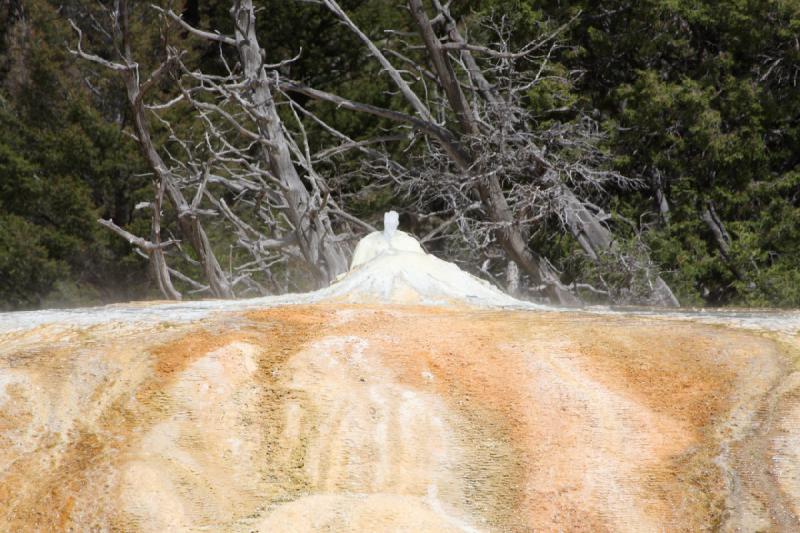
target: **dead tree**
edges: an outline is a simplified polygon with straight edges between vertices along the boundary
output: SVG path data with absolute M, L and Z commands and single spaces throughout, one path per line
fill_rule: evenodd
M 294 234 L 301 252 L 307 263 L 316 269 L 316 276 L 321 284 L 327 284 L 339 274 L 347 270 L 349 251 L 333 232 L 326 205 L 328 192 L 320 177 L 314 173 L 310 160 L 307 169 L 312 196 L 299 176 L 290 152 L 290 145 L 284 133 L 282 122 L 277 112 L 267 73 L 262 60 L 262 50 L 258 43 L 255 28 L 255 15 L 252 0 L 235 0 L 231 11 L 235 26 L 235 41 L 244 75 L 243 81 L 249 88 L 249 92 L 245 92 L 243 99 L 254 115 L 260 136 L 268 141 L 261 149 L 261 154 L 273 174 L 278 180 L 286 202 L 285 212 L 294 229 Z
M 163 251 L 165 244 L 160 242 L 160 218 L 161 198 L 165 194 L 177 213 L 177 220 L 181 236 L 194 250 L 202 267 L 205 279 L 212 294 L 217 297 L 228 298 L 234 296 L 229 282 L 215 255 L 200 218 L 196 202 L 188 203 L 177 180 L 163 160 L 153 142 L 148 122 L 144 97 L 158 84 L 174 63 L 174 57 L 169 57 L 158 66 L 145 81 L 141 81 L 139 65 L 134 58 L 131 45 L 128 5 L 127 0 L 119 0 L 112 9 L 106 9 L 112 31 L 107 33 L 113 38 L 118 57 L 112 60 L 84 51 L 82 47 L 82 32 L 73 22 L 72 25 L 78 35 L 77 49 L 72 52 L 85 60 L 95 63 L 118 73 L 124 82 L 134 126 L 134 133 L 142 153 L 154 176 L 155 201 L 151 205 L 153 212 L 150 241 L 133 237 L 110 221 L 101 221 L 105 226 L 116 232 L 143 251 L 149 257 L 159 288 L 166 297 L 180 300 L 180 293 L 174 289 Z
M 749 273 L 741 268 L 737 263 L 732 250 L 733 241 L 724 224 L 717 213 L 715 207 L 714 202 L 710 200 L 704 200 L 701 205 L 700 217 L 710 231 L 713 236 L 715 244 L 723 261 L 732 273 L 739 281 L 746 282 L 749 288 L 755 288 L 755 283 Z M 758 267 L 754 260 L 750 259 L 750 263 L 754 272 L 758 272 Z
M 158 181 L 183 220 L 188 212 L 197 225 L 179 228 L 203 261 L 210 288 L 214 283 L 214 264 L 230 287 L 240 283 L 264 291 L 251 274 L 257 270 L 269 272 L 274 264 L 304 265 L 317 285 L 324 285 L 346 269 L 350 240 L 357 235 L 353 228 L 374 229 L 348 212 L 345 197 L 336 197 L 314 166 L 321 160 L 349 150 L 359 150 L 372 177 L 414 200 L 419 210 L 443 221 L 420 240 L 431 241 L 446 235 L 459 237 L 465 256 L 481 255 L 484 271 L 497 279 L 498 269 L 514 273 L 514 263 L 526 274 L 528 284 L 560 304 L 576 304 L 585 285 L 577 281 L 565 286 L 556 267 L 534 249 L 533 243 L 561 232 L 571 235 L 588 258 L 598 263 L 618 256 L 620 268 L 645 268 L 623 255 L 608 226 L 611 217 L 601 207 L 609 189 L 637 186 L 637 182 L 603 168 L 603 154 L 596 148 L 597 128 L 589 118 L 565 124 L 558 123 L 542 131 L 522 102 L 524 93 L 547 76 L 549 58 L 558 48 L 559 29 L 518 51 L 511 51 L 501 27 L 496 47 L 469 43 L 445 4 L 432 0 L 436 15 L 431 18 L 420 0 L 407 0 L 418 40 L 406 47 L 378 46 L 348 16 L 334 0 L 319 1 L 361 40 L 407 103 L 403 109 L 393 109 L 356 102 L 280 76 L 280 67 L 287 63 L 266 64 L 267 52 L 260 48 L 255 30 L 255 13 L 252 0 L 234 0 L 231 11 L 235 33 L 229 36 L 192 27 L 172 11 L 156 8 L 165 18 L 194 35 L 236 51 L 236 63 L 221 76 L 199 72 L 182 63 L 181 53 L 169 48 L 166 62 L 151 78 L 174 66 L 179 72 L 179 96 L 153 110 L 184 104 L 196 112 L 205 127 L 200 138 L 182 138 L 165 122 L 180 153 L 167 152 L 168 167 L 148 136 L 143 105 L 136 121 L 137 137 Z M 284 94 L 293 93 L 336 105 L 338 109 L 370 114 L 396 123 L 400 134 L 361 140 L 351 139 Z M 200 228 L 198 213 L 225 219 L 252 260 L 229 268 L 227 279 L 207 246 L 192 228 Z M 79 55 L 118 70 L 131 78 L 129 96 L 134 110 L 149 82 L 138 85 L 138 69 L 125 47 L 117 64 L 77 50 Z M 674 296 L 657 273 L 651 273 L 645 301 L 662 305 L 678 305 Z M 304 124 L 312 124 L 334 138 L 339 145 L 312 155 Z M 406 161 L 396 161 L 384 147 L 387 142 L 406 142 Z M 147 249 L 154 264 L 164 249 L 156 237 Z M 181 198 L 191 187 L 194 191 L 191 205 Z M 520 63 L 538 64 L 537 68 L 518 69 Z M 610 293 L 610 288 L 589 287 L 590 291 Z M 213 209 L 200 209 L 200 202 L 210 203 Z M 226 53 L 219 56 L 227 67 Z
M 520 93 L 537 83 L 553 50 L 560 29 L 514 53 L 505 46 L 499 50 L 469 43 L 462 34 L 447 5 L 432 0 L 437 14 L 431 20 L 420 0 L 408 0 L 408 7 L 422 43 L 427 64 L 419 64 L 407 54 L 394 50 L 388 50 L 418 73 L 427 94 L 442 95 L 427 104 L 377 45 L 355 24 L 334 0 L 320 0 L 323 5 L 360 38 L 413 110 L 413 115 L 363 104 L 296 84 L 285 84 L 289 89 L 343 108 L 406 123 L 433 140 L 442 151 L 422 160 L 427 167 L 435 169 L 437 176 L 421 173 L 422 184 L 411 184 L 421 190 L 430 189 L 439 197 L 442 191 L 442 176 L 453 175 L 451 198 L 460 198 L 452 207 L 456 214 L 472 201 L 472 193 L 476 191 L 487 219 L 483 225 L 500 244 L 510 260 L 516 262 L 530 277 L 535 284 L 544 286 L 551 299 L 572 305 L 577 299 L 570 287 L 564 287 L 551 263 L 529 248 L 531 224 L 553 213 L 578 242 L 589 257 L 597 261 L 600 254 L 615 253 L 617 249 L 613 237 L 606 224 L 609 216 L 585 195 L 575 194 L 590 189 L 601 191 L 610 181 L 625 187 L 634 183 L 613 172 L 603 172 L 591 166 L 598 153 L 587 141 L 588 136 L 558 138 L 563 132 L 556 130 L 549 140 L 553 146 L 579 148 L 585 160 L 570 161 L 548 154 L 537 143 L 519 100 Z M 530 80 L 512 77 L 515 61 L 533 56 L 539 50 L 546 50 L 538 71 Z M 656 274 L 647 301 L 659 305 L 676 306 L 678 302 L 665 282 Z M 487 75 L 474 54 L 483 54 L 498 60 Z M 462 216 L 457 217 L 463 227 L 473 230 L 479 227 Z M 509 159 L 492 148 L 512 153 Z M 525 210 L 533 212 L 525 217 Z
M 271 74 L 278 65 L 265 64 L 266 53 L 259 45 L 255 29 L 255 13 L 251 0 L 235 0 L 231 9 L 235 31 L 233 36 L 225 36 L 189 26 L 173 11 L 160 11 L 194 35 L 236 49 L 239 63 L 223 76 L 210 76 L 182 65 L 183 83 L 182 97 L 203 117 L 206 128 L 205 150 L 211 154 L 210 166 L 216 169 L 211 180 L 236 194 L 239 200 L 253 207 L 269 232 L 260 230 L 249 224 L 221 199 L 208 192 L 207 197 L 233 225 L 239 235 L 239 243 L 251 253 L 256 264 L 263 267 L 288 256 L 309 270 L 316 286 L 325 286 L 348 268 L 350 249 L 347 241 L 355 237 L 348 230 L 349 224 L 360 221 L 337 208 L 324 179 L 316 172 L 299 117 L 295 117 L 301 132 L 292 135 L 280 116 L 274 92 L 275 84 Z M 341 232 L 337 233 L 331 215 L 339 216 Z
M 325 100 L 359 111 L 365 111 L 394 120 L 406 122 L 433 135 L 463 173 L 470 173 L 472 164 L 471 156 L 458 137 L 478 132 L 472 120 L 467 116 L 462 94 L 460 99 L 454 95 L 460 91 L 451 84 L 453 101 L 463 109 L 461 116 L 462 132 L 454 133 L 434 121 L 432 113 L 373 43 L 357 28 L 334 2 L 325 3 L 360 36 L 379 60 L 417 113 L 417 117 L 394 111 L 356 103 L 279 78 L 273 69 L 271 80 L 261 59 L 266 55 L 259 47 L 255 34 L 255 18 L 251 2 L 235 0 L 231 9 L 236 25 L 236 35 L 232 37 L 190 27 L 175 12 L 167 11 L 167 15 L 197 36 L 236 47 L 245 73 L 245 80 L 238 85 L 230 80 L 214 80 L 216 89 L 224 99 L 235 98 L 253 113 L 260 137 L 272 145 L 263 152 L 268 155 L 270 173 L 288 190 L 298 193 L 288 204 L 290 208 L 297 205 L 297 212 L 310 210 L 303 189 L 294 186 L 296 173 L 285 150 L 280 149 L 290 144 L 283 139 L 270 87 L 305 94 L 314 98 Z M 577 299 L 558 282 L 558 277 L 548 262 L 542 260 L 526 246 L 525 240 L 516 225 L 497 178 L 490 176 L 478 180 L 477 189 L 496 227 L 496 233 L 513 260 L 519 264 L 540 284 L 546 287 L 554 299 L 562 303 L 577 303 Z M 314 246 L 325 242 L 324 235 L 330 226 L 322 210 L 316 209 L 312 212 L 319 220 L 319 226 L 311 231 L 306 226 L 301 233 L 303 253 L 312 265 L 317 263 Z M 331 247 L 323 247 L 321 255 L 335 266 L 344 255 Z M 236 125 L 235 129 L 241 133 L 245 129 L 238 120 L 217 106 L 217 113 Z M 207 85 L 212 84 L 212 79 L 196 73 L 194 77 Z M 288 219 L 297 227 L 297 214 L 290 212 Z M 199 108 L 212 109 L 194 98 Z M 251 93 L 244 96 L 241 87 L 246 87 Z M 345 269 L 331 268 L 333 274 Z M 449 68 L 446 63 L 440 64 L 441 68 Z
M 113 31 L 103 33 L 111 38 L 118 57 L 111 60 L 83 51 L 81 30 L 73 24 L 78 36 L 76 55 L 117 72 L 125 82 L 134 126 L 134 134 L 154 176 L 154 201 L 147 204 L 153 211 L 150 241 L 134 236 L 110 221 L 100 222 L 128 240 L 151 262 L 159 289 L 169 298 L 181 298 L 171 283 L 174 276 L 200 292 L 207 290 L 217 297 L 233 297 L 235 286 L 243 294 L 261 294 L 307 288 L 307 283 L 275 278 L 275 269 L 307 272 L 313 286 L 324 286 L 347 269 L 350 250 L 349 241 L 357 236 L 348 230 L 351 224 L 367 225 L 338 208 L 325 182 L 314 170 L 307 142 L 290 133 L 279 115 L 272 89 L 269 64 L 265 66 L 255 31 L 254 9 L 251 1 L 234 2 L 231 12 L 236 28 L 234 36 L 224 36 L 190 27 L 172 12 L 152 6 L 162 17 L 166 37 L 178 24 L 198 36 L 236 50 L 239 62 L 228 70 L 228 76 L 208 76 L 183 64 L 184 54 L 168 43 L 163 51 L 166 58 L 144 83 L 140 81 L 139 66 L 130 47 L 128 4 L 123 0 L 106 9 Z M 245 250 L 251 259 L 234 261 L 231 249 L 227 272 L 219 265 L 200 217 L 223 223 L 235 239 L 235 247 Z M 165 246 L 190 246 L 204 273 L 203 284 L 166 265 Z M 177 106 L 196 112 L 205 127 L 202 134 L 187 137 L 186 132 L 178 132 L 159 113 Z M 161 198 L 165 195 L 176 212 L 176 225 L 181 238 L 161 243 Z M 167 76 L 179 94 L 164 103 L 145 102 L 145 96 Z M 169 132 L 167 143 L 157 147 L 152 140 L 148 118 Z M 337 232 L 330 214 L 338 216 Z M 186 253 L 183 260 L 195 261 Z

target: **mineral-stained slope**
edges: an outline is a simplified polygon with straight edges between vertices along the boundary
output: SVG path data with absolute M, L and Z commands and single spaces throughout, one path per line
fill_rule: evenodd
M 194 321 L 113 321 L 82 325 L 56 322 L 0 335 L 0 530 L 5 531 L 609 531 L 800 531 L 800 380 L 797 337 L 652 317 L 408 305 L 338 304 L 328 302 L 211 314 Z

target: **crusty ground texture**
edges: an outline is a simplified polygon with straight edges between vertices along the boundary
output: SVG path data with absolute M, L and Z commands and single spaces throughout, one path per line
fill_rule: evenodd
M 800 374 L 798 370 L 798 339 L 681 321 L 623 316 L 402 306 L 317 304 L 220 315 L 198 323 L 146 325 L 112 323 L 80 328 L 55 324 L 0 336 L 0 531 L 643 531 L 800 531 Z

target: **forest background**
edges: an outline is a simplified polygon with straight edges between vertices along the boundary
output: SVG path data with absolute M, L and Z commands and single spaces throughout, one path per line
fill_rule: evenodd
M 451 3 L 453 14 L 467 25 L 502 19 L 510 41 L 521 47 L 558 29 L 558 46 L 550 49 L 546 69 L 553 74 L 530 88 L 523 101 L 534 128 L 545 130 L 590 118 L 597 126 L 606 169 L 632 179 L 637 186 L 609 187 L 603 200 L 619 249 L 647 251 L 648 268 L 656 268 L 682 305 L 800 307 L 800 0 L 603 0 L 587 1 L 477 0 Z M 152 175 L 131 130 L 131 113 L 120 78 L 72 54 L 78 38 L 69 21 L 73 20 L 102 51 L 103 35 L 91 32 L 96 0 L 4 0 L 0 5 L 0 308 L 6 310 L 81 305 L 160 297 L 149 263 L 125 240 L 96 221 L 107 218 L 136 235 L 148 235 L 152 217 L 140 206 L 152 197 Z M 392 87 L 362 43 L 332 13 L 313 3 L 284 0 L 257 0 L 258 37 L 272 64 L 296 57 L 288 66 L 292 79 L 355 100 L 382 106 L 395 97 Z M 447 220 L 449 213 L 421 213 L 414 198 L 388 184 L 372 184 L 357 153 L 346 153 L 317 170 L 337 184 L 333 191 L 349 214 L 378 227 L 384 211 L 394 208 L 403 214 L 401 228 L 422 238 Z M 578 294 L 588 302 L 644 303 L 631 296 L 634 273 L 621 274 L 617 263 L 588 257 L 573 235 L 555 229 L 531 232 L 529 246 L 547 257 L 565 286 L 591 288 Z M 396 0 L 342 0 L 341 6 L 369 38 L 381 43 L 387 28 L 411 35 L 415 28 L 404 3 Z M 506 284 L 507 259 L 487 251 L 468 253 L 456 245 L 458 228 L 445 228 L 427 248 L 498 285 Z M 164 17 L 145 3 L 137 3 L 132 19 L 137 57 L 157 65 L 164 48 Z M 393 127 L 375 116 L 343 113 L 299 96 L 297 101 L 355 140 L 391 133 Z M 230 1 L 156 2 L 176 10 L 189 25 L 223 31 L 231 30 Z M 174 29 L 169 42 L 187 51 L 182 62 L 203 71 L 219 71 L 219 46 Z M 223 269 L 234 269 L 233 243 L 237 237 L 210 214 L 206 228 Z M 284 285 L 261 292 L 308 290 L 314 285 L 305 277 L 289 277 L 292 263 L 274 264 L 273 278 L 284 276 Z M 173 129 L 190 131 L 200 119 L 194 114 L 176 109 L 165 113 Z M 197 267 L 190 255 L 174 252 L 174 266 L 191 277 Z M 159 101 L 169 101 L 179 90 L 170 77 L 158 84 Z M 166 146 L 170 131 L 154 119 L 151 125 L 156 146 Z M 547 297 L 532 281 L 514 289 L 530 300 Z M 174 215 L 166 206 L 163 218 L 165 234 L 180 239 Z M 310 130 L 309 139 L 323 149 L 323 139 Z M 194 287 L 174 281 L 189 298 Z M 251 290 L 241 290 L 236 296 L 257 295 Z

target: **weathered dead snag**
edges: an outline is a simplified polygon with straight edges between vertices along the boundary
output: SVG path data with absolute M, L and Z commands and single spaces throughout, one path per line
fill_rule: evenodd
M 461 228 L 491 232 L 493 239 L 477 239 L 465 235 L 470 244 L 479 248 L 493 241 L 498 242 L 509 258 L 527 273 L 533 285 L 545 287 L 550 300 L 573 305 L 579 302 L 573 287 L 565 287 L 549 261 L 535 253 L 529 245 L 532 224 L 553 216 L 570 232 L 590 258 L 597 260 L 600 253 L 617 253 L 614 239 L 605 222 L 609 218 L 590 198 L 609 182 L 625 187 L 634 183 L 615 173 L 598 170 L 599 154 L 591 143 L 591 134 L 580 130 L 548 132 L 551 152 L 555 146 L 556 156 L 541 148 L 529 118 L 519 102 L 520 94 L 538 82 L 550 55 L 556 46 L 554 39 L 562 28 L 514 54 L 504 41 L 500 50 L 469 44 L 461 34 L 448 6 L 433 0 L 436 16 L 431 20 L 421 0 L 408 0 L 408 7 L 419 34 L 428 64 L 417 63 L 407 54 L 389 50 L 420 74 L 420 79 L 435 85 L 427 90 L 439 92 L 444 97 L 429 100 L 442 107 L 433 110 L 422 100 L 380 49 L 352 21 L 335 0 L 321 0 L 323 4 L 361 39 L 415 112 L 415 117 L 350 101 L 302 86 L 294 88 L 310 97 L 335 103 L 340 107 L 406 123 L 435 140 L 443 152 L 421 158 L 429 170 L 418 171 L 411 179 L 429 182 L 408 184 L 417 191 L 426 191 L 441 199 L 442 182 L 447 181 L 452 189 L 450 209 L 457 215 L 477 192 L 486 220 L 483 224 L 471 223 L 464 214 Z M 547 50 L 533 79 L 526 79 L 515 70 L 514 61 L 530 56 L 539 49 Z M 674 307 L 678 302 L 665 282 L 658 276 L 647 302 Z M 491 67 L 493 80 L 484 72 L 473 52 L 485 54 L 497 60 Z M 561 159 L 556 151 L 563 146 L 578 148 L 581 155 L 577 160 Z M 443 123 L 431 117 L 452 117 Z M 434 27 L 444 28 L 441 36 Z M 425 198 L 417 204 L 425 208 Z
M 314 166 L 346 152 L 357 151 L 371 182 L 390 189 L 412 209 L 442 222 L 422 236 L 422 243 L 447 242 L 448 252 L 499 279 L 507 274 L 510 287 L 565 305 L 580 304 L 582 294 L 611 295 L 619 292 L 599 276 L 604 286 L 594 287 L 579 279 L 570 282 L 546 256 L 543 243 L 566 234 L 595 265 L 616 263 L 620 269 L 646 270 L 648 282 L 638 302 L 672 306 L 679 303 L 648 258 L 637 262 L 614 237 L 612 218 L 603 207 L 610 188 L 622 189 L 641 186 L 640 182 L 606 169 L 606 156 L 597 148 L 598 127 L 576 109 L 576 120 L 542 126 L 525 106 L 525 93 L 547 78 L 569 85 L 571 78 L 547 71 L 565 25 L 516 51 L 510 49 L 508 32 L 501 26 L 487 28 L 497 36 L 491 45 L 469 43 L 464 28 L 450 13 L 449 4 L 406 1 L 416 34 L 405 32 L 399 41 L 374 42 L 334 0 L 317 1 L 361 40 L 405 102 L 401 110 L 358 102 L 282 77 L 279 69 L 293 59 L 269 65 L 256 33 L 256 14 L 252 0 L 233 0 L 230 12 L 234 22 L 233 36 L 193 27 L 172 10 L 155 7 L 165 21 L 197 37 L 235 51 L 236 65 L 228 65 L 232 55 L 220 54 L 226 73 L 211 75 L 184 65 L 182 53 L 167 46 L 166 60 L 143 85 L 126 42 L 125 2 L 118 14 L 122 50 L 117 64 L 79 50 L 75 53 L 119 72 L 126 81 L 138 140 L 154 174 L 156 185 L 175 209 L 182 242 L 190 245 L 202 264 L 206 285 L 214 295 L 228 297 L 240 284 L 245 292 L 286 291 L 292 282 L 273 273 L 303 270 L 314 286 L 326 285 L 347 269 L 351 240 L 373 227 L 348 211 L 348 196 L 331 187 Z M 163 121 L 180 153 L 154 146 L 148 129 L 143 96 L 163 73 L 172 71 L 179 94 L 168 102 L 148 107 L 155 112 L 180 104 L 196 112 L 204 132 L 184 139 Z M 352 139 L 315 115 L 311 106 L 302 106 L 286 94 L 331 103 L 341 110 L 365 113 L 394 122 L 397 130 L 374 138 Z M 250 260 L 234 262 L 230 253 L 227 273 L 219 266 L 199 216 L 220 219 Z M 162 292 L 176 298 L 160 239 L 160 219 L 153 217 L 151 239 L 140 246 L 154 265 Z M 338 145 L 311 153 L 306 127 L 318 128 Z M 386 146 L 398 142 L 404 147 L 402 161 Z
M 78 34 L 78 47 L 72 52 L 82 58 L 117 72 L 124 81 L 131 113 L 133 118 L 135 138 L 153 174 L 156 200 L 151 206 L 154 211 L 151 229 L 151 243 L 143 247 L 140 240 L 131 241 L 148 254 L 160 290 L 167 298 L 180 299 L 180 294 L 173 288 L 160 240 L 160 216 L 161 198 L 165 193 L 176 212 L 181 235 L 192 247 L 196 253 L 211 292 L 216 297 L 228 298 L 233 296 L 233 291 L 215 256 L 195 206 L 186 201 L 177 179 L 164 162 L 153 143 L 147 119 L 144 98 L 174 64 L 175 57 L 169 57 L 154 70 L 146 81 L 141 82 L 139 65 L 134 58 L 130 41 L 128 2 L 123 0 L 117 3 L 114 9 L 107 12 L 111 20 L 112 31 L 119 57 L 112 61 L 84 51 L 81 46 L 82 32 L 73 22 L 72 26 Z M 106 227 L 114 228 L 111 222 L 107 220 Z

